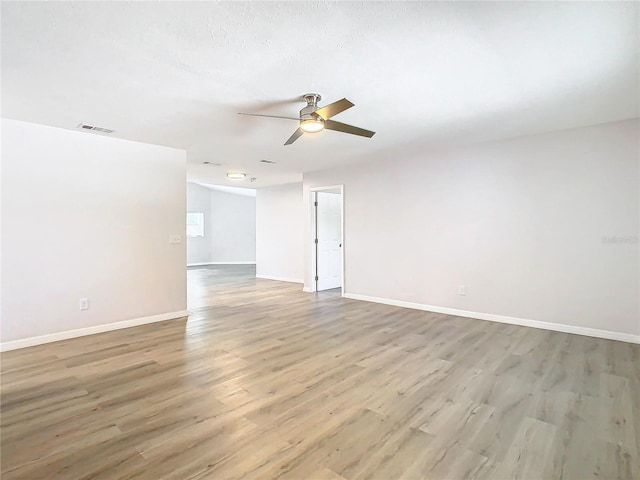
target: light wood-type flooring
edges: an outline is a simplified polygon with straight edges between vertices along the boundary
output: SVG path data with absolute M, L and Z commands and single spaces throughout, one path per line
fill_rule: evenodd
M 640 346 L 625 343 L 488 322 L 344 299 L 335 291 L 312 294 L 301 292 L 301 285 L 254 279 L 252 266 L 227 266 L 188 269 L 191 317 L 34 347 L 2 354 L 2 426 L 1 441 L 2 479 L 297 479 L 301 480 L 382 479 L 640 479 Z

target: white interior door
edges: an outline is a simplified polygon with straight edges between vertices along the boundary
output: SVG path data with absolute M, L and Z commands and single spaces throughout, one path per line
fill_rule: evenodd
M 342 243 L 342 195 L 338 193 L 321 192 L 316 192 L 316 216 L 317 222 L 316 227 L 317 249 L 317 291 L 342 287 Z

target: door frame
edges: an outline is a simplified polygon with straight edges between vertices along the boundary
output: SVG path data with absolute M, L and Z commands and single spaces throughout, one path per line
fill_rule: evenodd
M 316 199 L 316 192 L 339 189 L 341 198 L 341 284 L 341 296 L 344 297 L 345 293 L 345 251 L 344 232 L 345 218 L 344 211 L 345 207 L 344 184 L 335 185 L 316 187 L 310 188 L 309 203 L 311 223 L 311 235 L 308 240 L 308 244 L 311 252 L 311 274 L 312 280 L 309 292 L 317 292 L 317 282 L 315 278 L 317 270 L 316 246 L 315 242 L 316 236 L 316 227 L 317 227 L 315 203 Z

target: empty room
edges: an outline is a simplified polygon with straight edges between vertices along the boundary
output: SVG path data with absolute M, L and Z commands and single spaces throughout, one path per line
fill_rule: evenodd
M 29 2 L 1 1 L 0 477 L 4 480 L 202 480 L 206 479 L 371 480 L 565 480 L 640 479 L 640 2 Z

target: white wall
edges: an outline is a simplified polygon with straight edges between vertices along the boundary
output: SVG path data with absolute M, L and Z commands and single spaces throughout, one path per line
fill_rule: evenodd
M 256 200 L 257 215 L 256 276 L 287 281 L 303 282 L 304 274 L 304 246 L 305 210 L 302 201 L 303 190 L 301 182 L 282 186 L 258 189 Z
M 211 261 L 212 257 L 211 250 L 211 190 L 205 187 L 189 182 L 187 185 L 187 212 L 200 212 L 204 214 L 204 237 L 187 237 L 187 264 L 207 263 Z
M 169 244 L 169 236 L 176 234 L 184 236 L 185 212 L 186 155 L 184 151 L 11 120 L 2 119 L 2 325 L 0 331 L 3 343 L 44 335 L 94 327 L 129 320 L 171 318 L 183 315 L 186 307 L 185 243 Z M 79 310 L 79 298 L 89 298 L 90 308 L 84 312 Z
M 211 202 L 212 262 L 256 262 L 256 198 L 217 191 L 212 191 Z
M 204 212 L 205 232 L 205 237 L 188 238 L 187 253 L 187 265 L 207 263 L 256 263 L 256 197 L 230 193 L 210 189 L 194 183 L 188 182 L 187 187 L 187 212 Z
M 614 338 L 631 338 L 640 334 L 639 177 L 640 169 L 639 124 L 638 119 L 490 143 L 444 153 L 398 155 L 388 161 L 354 166 L 340 170 L 304 174 L 305 231 L 309 234 L 309 187 L 344 184 L 345 222 L 345 292 L 386 301 L 402 302 L 565 325 L 565 331 L 599 330 L 622 333 Z M 306 285 L 311 286 L 310 243 L 305 249 Z M 466 286 L 466 296 L 458 296 L 457 286 Z M 618 243 L 605 243 L 604 237 L 618 237 Z

